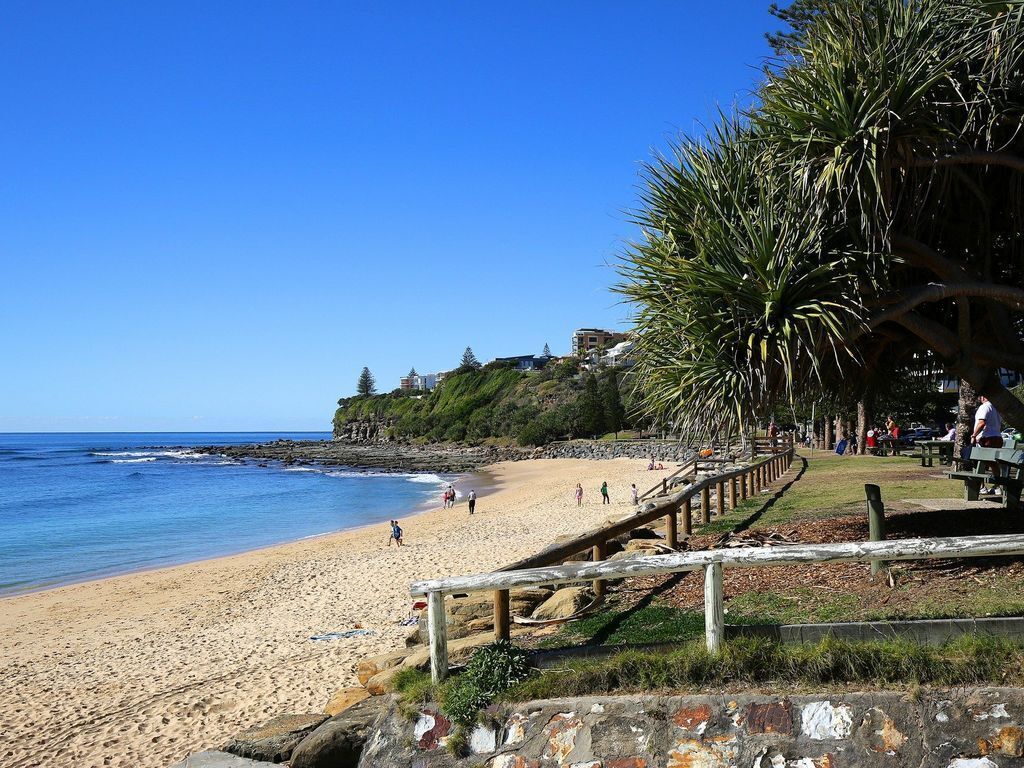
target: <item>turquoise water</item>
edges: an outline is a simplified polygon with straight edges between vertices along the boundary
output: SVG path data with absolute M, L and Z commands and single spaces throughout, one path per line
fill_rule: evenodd
M 266 466 L 191 453 L 188 446 L 251 443 L 283 438 L 320 439 L 328 434 L 182 433 L 0 434 L 0 594 L 10 594 L 139 570 L 188 562 L 252 549 L 399 517 L 438 497 L 441 487 L 454 478 L 428 474 L 384 474 L 341 468 Z

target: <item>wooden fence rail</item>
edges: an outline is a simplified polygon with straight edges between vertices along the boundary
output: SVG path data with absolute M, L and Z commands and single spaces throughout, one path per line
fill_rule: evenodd
M 447 632 L 443 601 L 446 594 L 494 590 L 507 591 L 514 588 L 683 572 L 703 569 L 705 574 L 705 624 L 707 648 L 714 653 L 719 652 L 724 633 L 724 600 L 722 577 L 724 567 L 752 567 L 844 562 L 858 562 L 1024 555 L 1024 534 L 956 537 L 920 538 L 889 541 L 833 543 L 722 549 L 639 557 L 615 561 L 570 564 L 422 581 L 412 584 L 411 595 L 428 597 L 428 626 L 432 677 L 438 682 L 447 675 Z
M 794 457 L 792 443 L 776 446 L 777 451 L 751 464 L 704 478 L 676 492 L 662 495 L 644 504 L 637 513 L 566 542 L 551 546 L 534 555 L 512 564 L 489 575 L 499 577 L 493 589 L 495 639 L 509 639 L 511 625 L 509 587 L 501 586 L 501 576 L 557 565 L 580 552 L 590 550 L 596 562 L 605 556 L 607 542 L 664 517 L 666 532 L 666 544 L 674 549 L 678 545 L 679 521 L 684 536 L 691 534 L 694 499 L 699 501 L 698 513 L 701 523 L 709 523 L 713 513 L 720 515 L 735 508 L 742 500 L 754 495 L 787 471 Z M 428 626 L 435 613 L 440 617 L 438 626 L 431 630 L 432 669 L 442 677 L 447 669 L 446 652 L 444 664 L 434 663 L 434 637 L 446 637 L 442 595 L 460 591 L 478 591 L 487 587 L 462 590 L 417 590 L 414 584 L 413 595 L 428 595 Z M 604 579 L 596 576 L 593 580 L 595 593 L 603 591 Z M 710 501 L 712 487 L 716 492 L 714 511 Z M 738 495 L 733 489 L 737 486 L 742 490 Z M 611 566 L 623 561 L 612 561 Z

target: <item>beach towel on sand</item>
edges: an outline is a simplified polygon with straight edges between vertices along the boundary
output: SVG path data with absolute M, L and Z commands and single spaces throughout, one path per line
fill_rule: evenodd
M 367 635 L 375 635 L 374 631 L 363 629 L 354 629 L 338 632 L 331 632 L 320 635 L 311 636 L 310 641 L 326 641 L 353 637 Z

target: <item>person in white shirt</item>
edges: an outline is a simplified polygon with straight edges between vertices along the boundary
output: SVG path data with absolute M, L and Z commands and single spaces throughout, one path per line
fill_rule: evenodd
M 1002 447 L 1002 425 L 999 413 L 985 395 L 979 395 L 978 399 L 980 404 L 976 411 L 971 443 L 985 447 Z
M 974 425 L 971 436 L 971 444 L 983 447 L 1000 448 L 1003 444 L 1001 419 L 998 412 L 985 395 L 979 395 L 978 400 L 980 404 L 976 411 Z M 998 474 L 998 466 L 993 462 L 983 462 L 982 466 L 993 475 Z M 997 490 L 988 488 L 983 484 L 980 493 L 988 495 L 995 494 Z
M 468 496 L 468 502 L 469 514 L 475 514 L 476 499 L 476 495 L 475 490 L 471 489 Z
M 956 437 L 956 429 L 954 424 L 946 423 L 945 426 L 948 432 L 942 437 L 938 439 L 940 440 L 950 442 L 955 441 Z

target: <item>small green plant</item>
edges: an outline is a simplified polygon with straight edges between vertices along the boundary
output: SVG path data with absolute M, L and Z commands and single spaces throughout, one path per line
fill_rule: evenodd
M 515 646 L 506 640 L 500 640 L 492 644 L 479 648 L 474 653 L 463 672 L 445 683 L 440 692 L 440 701 L 443 711 L 454 724 L 468 725 L 474 721 L 478 712 L 487 706 L 508 689 L 526 679 L 530 672 L 529 657 L 526 651 Z
M 469 750 L 469 739 L 467 727 L 464 724 L 458 723 L 447 738 L 445 745 L 446 749 L 452 756 L 457 758 L 465 756 Z
M 413 667 L 406 667 L 399 670 L 392 679 L 392 689 L 399 695 L 399 708 L 403 715 L 409 718 L 415 718 L 418 714 L 420 706 L 432 700 L 434 696 L 434 688 L 429 674 Z

